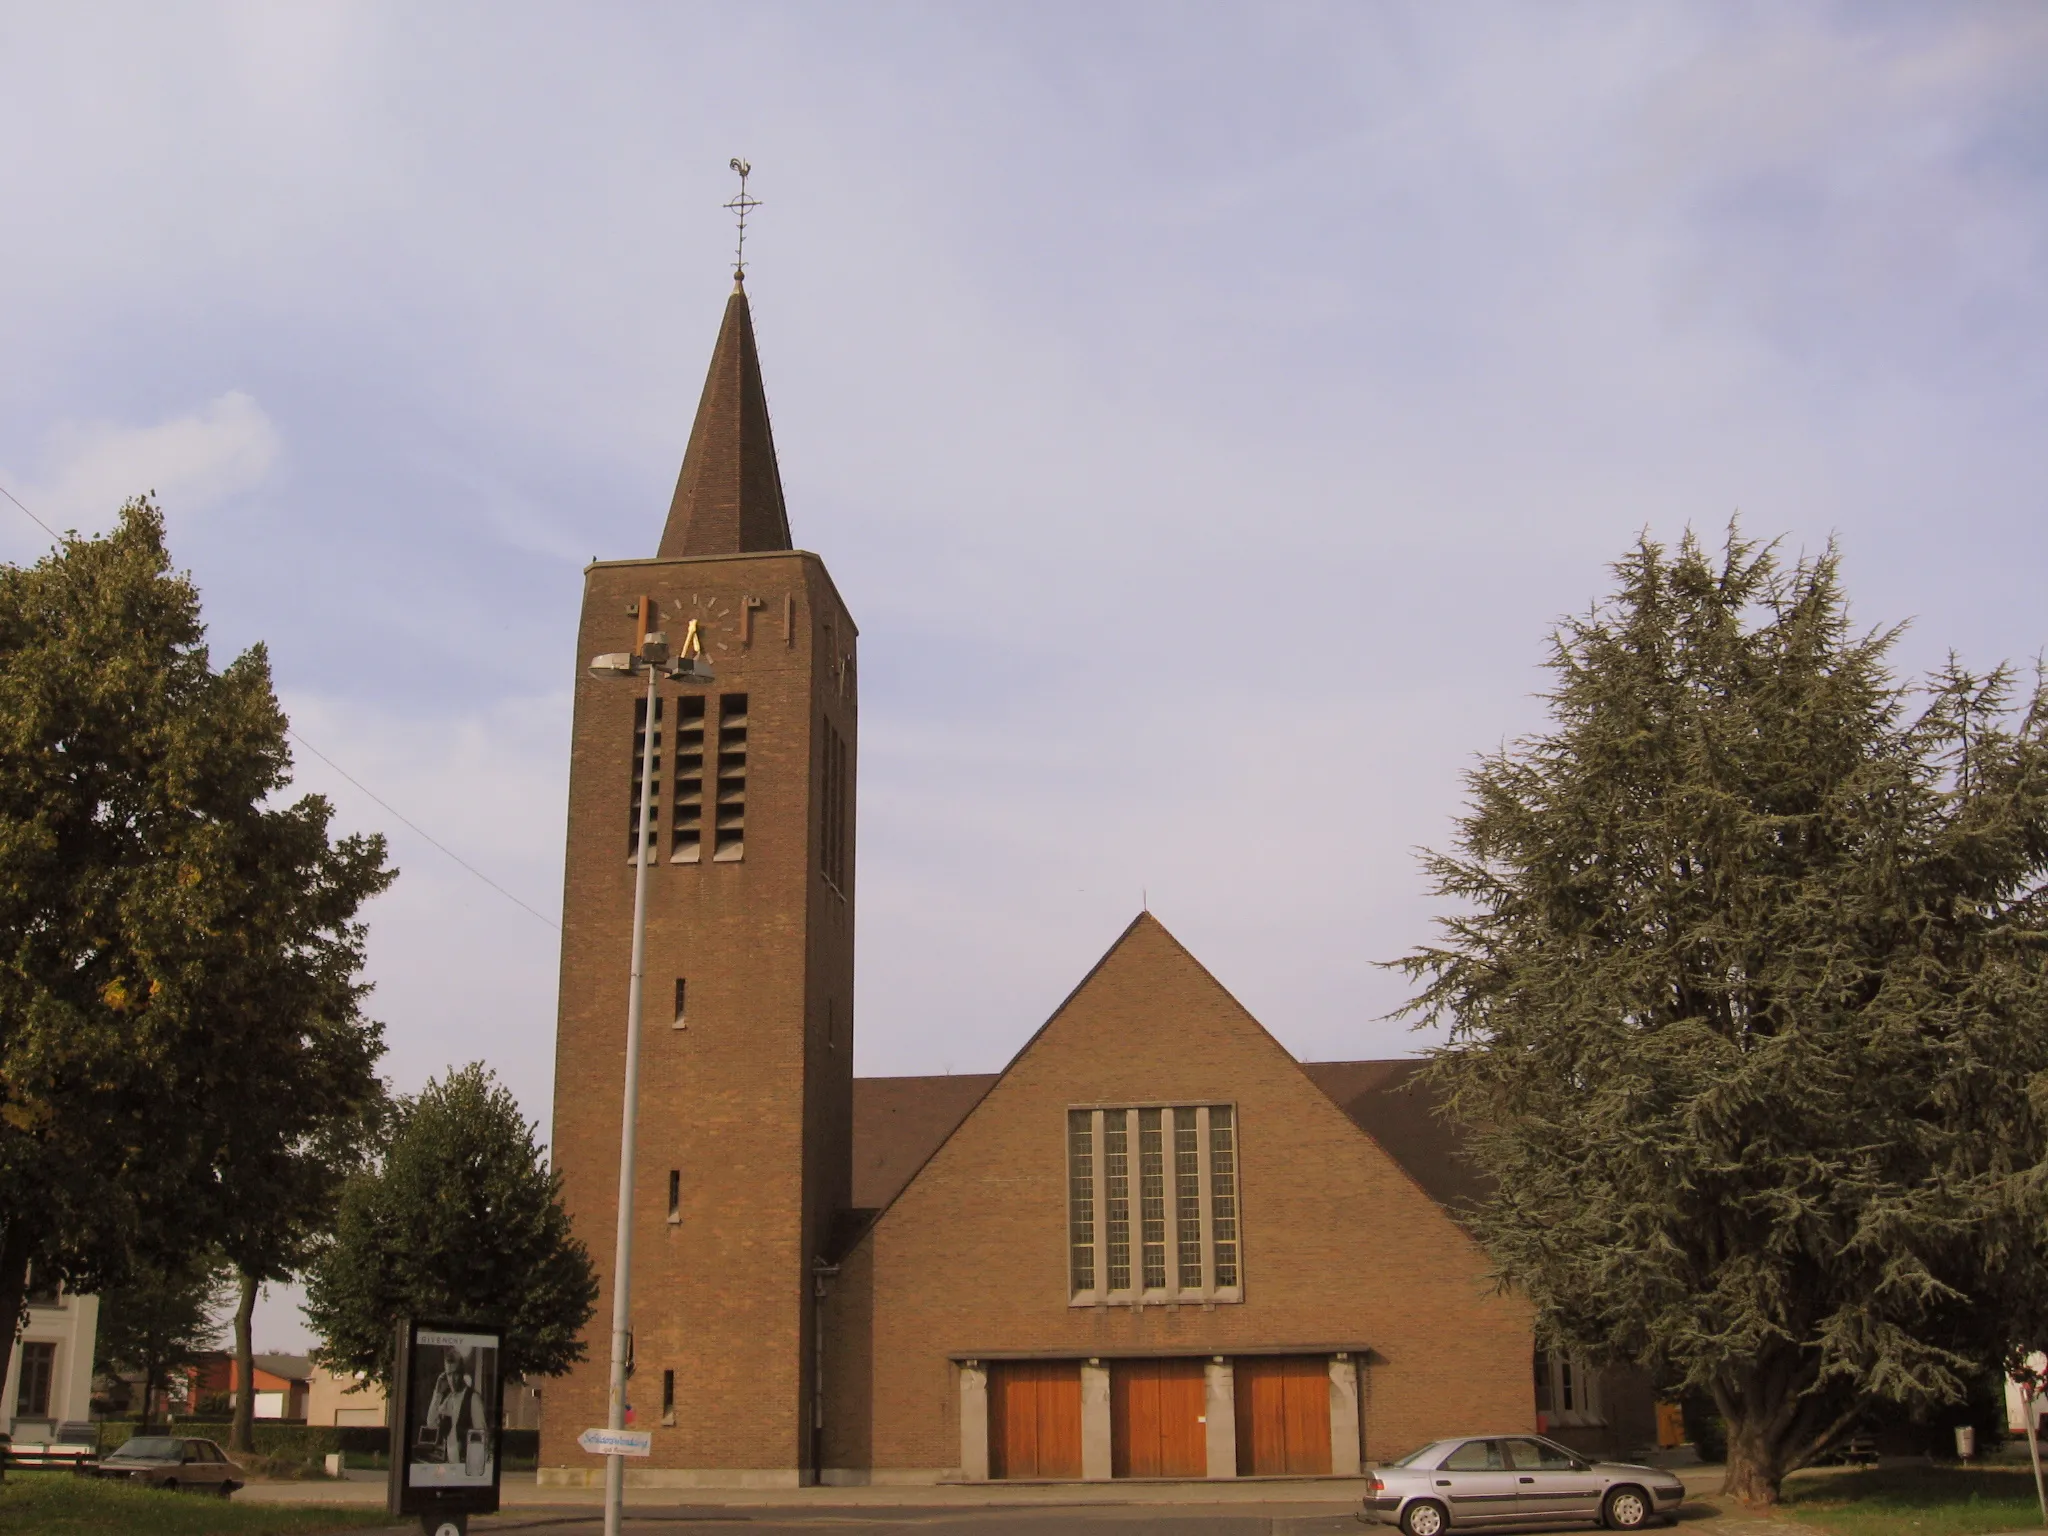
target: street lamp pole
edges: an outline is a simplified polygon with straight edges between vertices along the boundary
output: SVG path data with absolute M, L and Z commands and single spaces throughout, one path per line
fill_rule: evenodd
M 646 908 L 653 830 L 654 768 L 658 721 L 658 679 L 670 655 L 666 635 L 652 630 L 655 608 L 651 599 L 642 599 L 638 651 L 597 656 L 589 668 L 595 676 L 631 676 L 644 670 L 647 680 L 641 751 L 627 1030 L 625 1051 L 613 1287 L 612 1337 L 607 1428 L 614 1432 L 625 1430 L 627 1380 L 632 1361 L 631 1282 L 639 1061 L 644 989 Z M 607 1455 L 604 1536 L 621 1536 L 625 1458 L 615 1452 Z M 712 675 L 693 621 L 669 674 L 679 681 L 707 682 Z
M 638 1078 L 645 966 L 645 916 L 653 823 L 653 767 L 657 729 L 659 657 L 646 655 L 657 635 L 644 638 L 640 656 L 647 678 L 641 769 L 632 930 L 613 1285 L 612 1334 L 607 1428 L 616 1431 L 625 1429 L 626 1393 L 631 1350 L 631 1284 Z M 621 1536 L 625 1457 L 614 1454 L 607 1456 L 604 1536 Z

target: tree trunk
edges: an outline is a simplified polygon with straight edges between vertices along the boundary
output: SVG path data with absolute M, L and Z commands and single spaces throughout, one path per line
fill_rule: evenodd
M 30 1246 L 26 1222 L 17 1219 L 9 1223 L 0 1236 L 0 1339 L 5 1341 L 5 1349 L 0 1351 L 0 1376 L 4 1376 L 7 1361 L 20 1334 L 30 1258 Z M 4 1411 L 11 1411 L 12 1404 L 4 1406 Z
M 25 1223 L 17 1219 L 0 1230 L 0 1347 L 0 1381 L 4 1381 L 5 1372 L 20 1331 L 29 1260 Z M 0 1481 L 5 1479 L 5 1455 L 0 1455 Z M 0 1416 L 12 1411 L 12 1404 L 0 1404 Z
M 142 1403 L 138 1433 L 147 1434 L 151 1428 L 154 1404 L 159 1378 L 159 1363 L 152 1358 L 145 1366 Z
M 1784 1469 L 1777 1447 L 1771 1444 L 1761 1425 L 1746 1415 L 1739 1420 L 1723 1415 L 1727 1420 L 1727 1462 L 1723 1491 L 1749 1507 L 1774 1506 L 1779 1500 Z
M 1714 1397 L 1727 1429 L 1727 1465 L 1723 1490 L 1746 1505 L 1765 1508 L 1779 1503 L 1783 1478 L 1811 1464 L 1815 1457 L 1855 1421 L 1861 1403 L 1855 1395 L 1820 1390 L 1816 1360 L 1811 1351 L 1768 1347 L 1715 1383 Z
M 239 1290 L 234 1322 L 237 1389 L 235 1393 L 229 1448 L 231 1452 L 253 1453 L 253 1351 L 251 1337 L 251 1321 L 259 1287 L 257 1277 L 248 1271 L 238 1271 Z

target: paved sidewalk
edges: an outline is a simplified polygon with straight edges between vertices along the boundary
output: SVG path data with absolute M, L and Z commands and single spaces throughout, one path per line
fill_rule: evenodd
M 977 1509 L 991 1507 L 1125 1507 L 1135 1505 L 1213 1506 L 1282 1505 L 1348 1510 L 1356 1507 L 1365 1487 L 1361 1478 L 1220 1481 L 1010 1484 L 1000 1483 L 761 1489 L 723 1488 L 627 1488 L 626 1503 L 633 1508 L 836 1510 Z M 240 1503 L 381 1505 L 385 1498 L 385 1481 L 362 1479 L 358 1473 L 345 1480 L 254 1481 L 235 1496 Z M 602 1507 L 602 1488 L 537 1487 L 533 1473 L 512 1473 L 502 1479 L 501 1500 L 506 1509 Z
M 626 1503 L 635 1507 L 832 1509 L 981 1508 L 991 1506 L 1260 1505 L 1355 1506 L 1365 1490 L 1363 1478 L 1063 1483 L 992 1483 L 854 1487 L 832 1486 L 791 1489 L 627 1488 Z M 383 1475 L 358 1472 L 339 1482 L 322 1479 L 252 1483 L 236 1497 L 244 1502 L 378 1504 L 386 1498 Z M 537 1487 L 533 1472 L 505 1474 L 500 1492 L 505 1508 L 600 1506 L 602 1488 Z M 1724 1471 L 1719 1465 L 1676 1468 L 1686 1485 L 1689 1503 L 1719 1495 Z

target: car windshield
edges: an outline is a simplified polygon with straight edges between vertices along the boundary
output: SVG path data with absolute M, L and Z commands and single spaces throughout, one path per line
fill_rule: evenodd
M 123 1444 L 113 1455 L 126 1459 L 163 1460 L 180 1460 L 185 1446 L 182 1440 L 164 1437 L 136 1437 Z

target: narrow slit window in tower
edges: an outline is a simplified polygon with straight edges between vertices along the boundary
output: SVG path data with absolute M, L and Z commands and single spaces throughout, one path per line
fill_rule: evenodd
M 836 892 L 844 895 L 847 889 L 847 849 L 849 822 L 846 743 L 829 720 L 821 720 L 822 789 L 820 866 L 824 877 Z
M 673 1029 L 683 1029 L 687 1027 L 686 1005 L 687 991 L 686 978 L 675 978 L 674 998 Z
M 675 1422 L 675 1373 L 673 1369 L 663 1370 L 662 1392 L 661 1424 L 672 1427 Z
M 634 734 L 632 746 L 630 809 L 627 845 L 629 863 L 634 861 L 634 851 L 639 832 L 643 791 L 642 783 L 643 755 L 646 748 L 647 702 L 644 698 L 636 702 Z M 644 790 L 652 799 L 653 814 L 650 820 L 648 848 L 650 852 L 658 846 L 660 806 L 663 701 L 658 695 L 654 701 L 653 775 L 651 785 Z
M 695 863 L 701 860 L 704 794 L 703 783 L 705 699 L 691 694 L 676 699 L 674 762 L 672 772 L 673 787 L 671 810 L 671 863 Z
M 667 1221 L 673 1225 L 681 1222 L 681 1194 L 680 1169 L 671 1169 L 668 1176 L 668 1200 Z
M 744 856 L 747 777 L 748 699 L 745 694 L 721 695 L 717 739 L 714 862 L 740 861 Z

